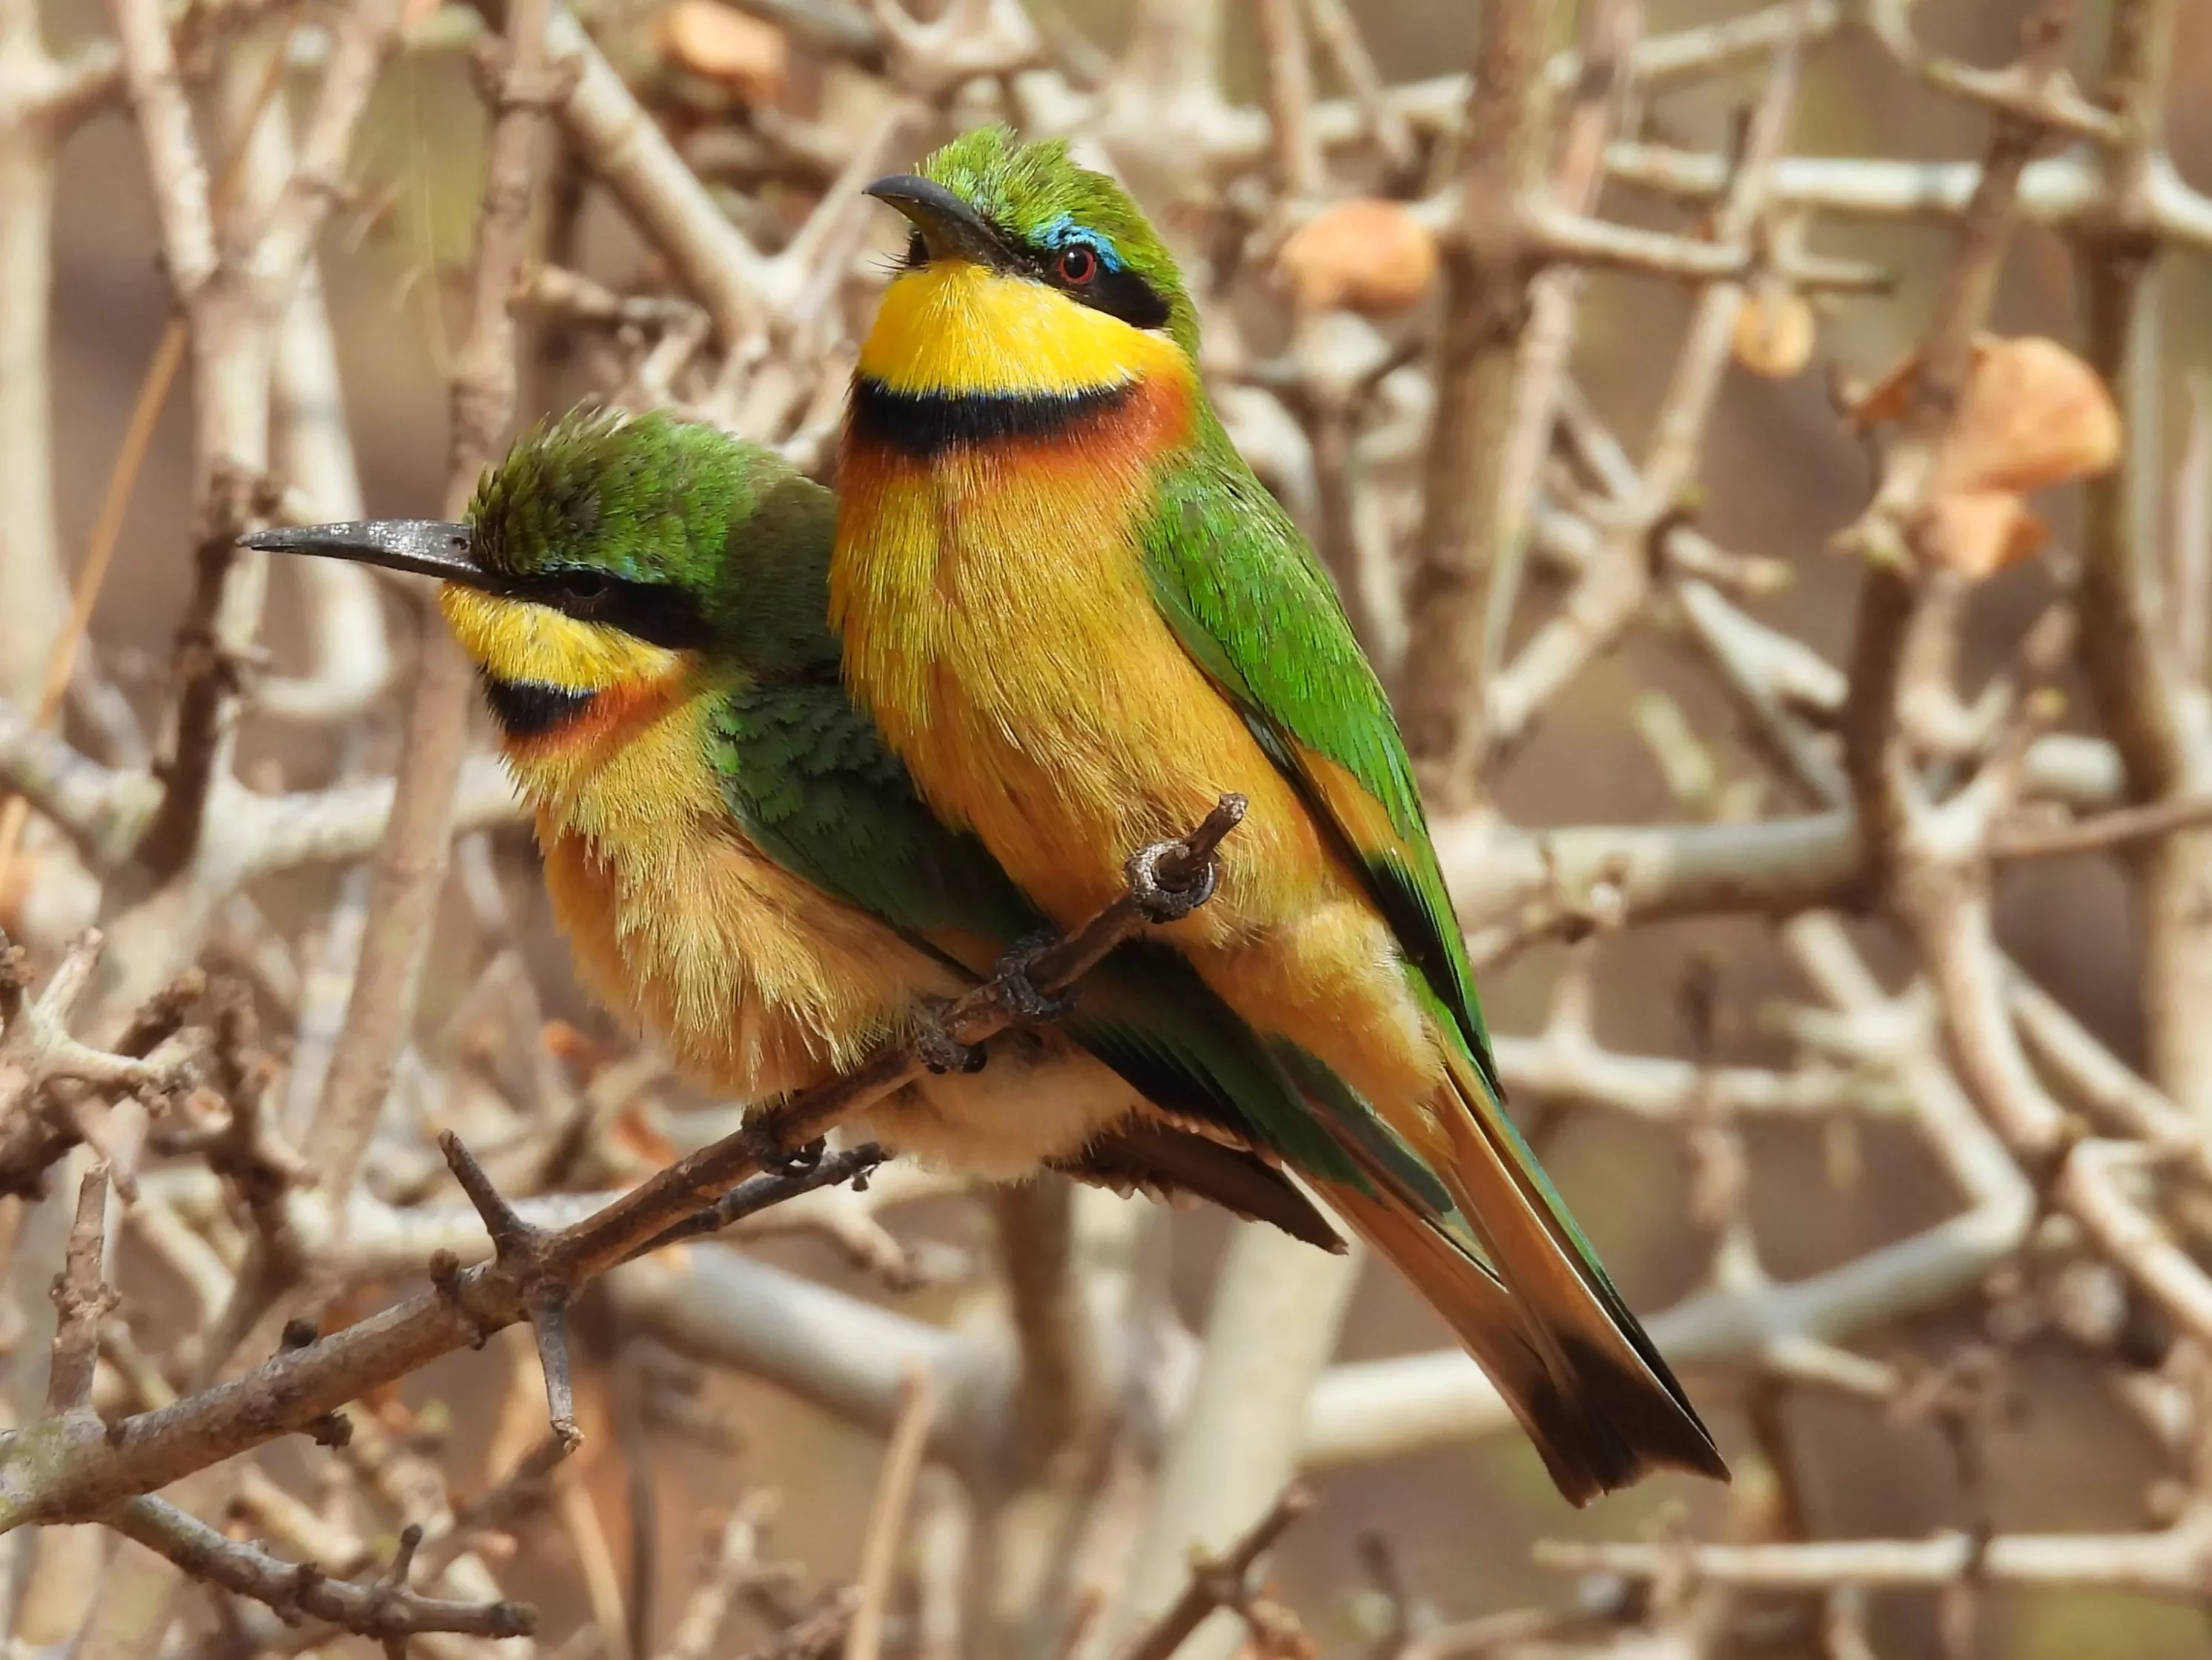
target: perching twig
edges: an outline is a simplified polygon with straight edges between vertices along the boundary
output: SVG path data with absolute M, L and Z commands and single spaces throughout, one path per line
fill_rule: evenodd
M 527 1605 L 505 1601 L 481 1603 L 432 1598 L 413 1590 L 407 1583 L 409 1567 L 423 1530 L 412 1523 L 403 1531 L 394 1562 L 367 1584 L 328 1578 L 311 1564 L 282 1562 L 251 1541 L 235 1541 L 159 1498 L 147 1494 L 126 1502 L 108 1521 L 117 1530 L 169 1560 L 189 1574 L 267 1605 L 290 1625 L 307 1616 L 365 1637 L 388 1642 L 425 1633 L 440 1632 L 494 1639 L 527 1636 L 536 1630 L 537 1615 Z
M 748 1177 L 712 1204 L 659 1233 L 631 1252 L 629 1261 L 685 1239 L 723 1231 L 770 1207 L 811 1192 L 854 1183 L 857 1191 L 867 1174 L 890 1156 L 876 1142 L 825 1154 L 809 1168 Z
M 564 1294 L 620 1262 L 756 1170 L 787 1164 L 791 1152 L 922 1072 L 912 1043 L 890 1043 L 847 1075 L 792 1096 L 739 1132 L 670 1164 L 633 1191 L 569 1227 L 547 1231 L 523 1223 L 495 1190 L 473 1196 L 507 1250 L 491 1262 L 463 1271 L 449 1256 L 433 1266 L 434 1289 L 167 1407 L 118 1421 L 98 1446 L 72 1438 L 63 1420 L 46 1420 L 0 1444 L 0 1533 L 23 1523 L 95 1517 L 112 1505 L 280 1435 L 298 1432 L 367 1390 L 404 1376 L 430 1359 L 536 1314 L 550 1294 Z M 1026 981 L 1048 995 L 1063 990 L 1157 914 L 1183 915 L 1213 891 L 1216 848 L 1243 816 L 1243 798 L 1228 795 L 1190 836 L 1132 855 L 1129 891 L 1071 935 L 1024 963 Z M 956 1042 L 981 1044 L 1017 1018 L 1010 995 L 989 982 L 954 1001 L 943 1020 Z M 802 1192 L 811 1171 L 773 1177 Z

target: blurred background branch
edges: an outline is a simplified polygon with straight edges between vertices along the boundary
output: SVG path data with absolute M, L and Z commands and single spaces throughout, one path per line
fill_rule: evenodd
M 447 1660 L 510 1657 L 1303 1657 L 2203 1654 L 2212 1444 L 2212 430 L 2203 416 L 2212 193 L 2212 15 L 2175 0 L 2008 5 L 1992 0 L 615 0 L 476 8 L 421 0 L 0 0 L 0 1627 L 20 1651 L 234 1660 L 377 1642 Z M 509 435 L 586 396 L 666 405 L 828 464 L 855 346 L 898 236 L 858 192 L 964 125 L 999 118 L 1071 140 L 1139 191 L 1190 271 L 1231 434 L 1308 531 L 1406 717 L 1516 1110 L 1740 1471 L 1732 1492 L 1659 1483 L 1570 1519 L 1483 1377 L 1401 1286 L 1266 1231 L 1050 1183 L 994 1194 L 846 1147 L 807 1177 L 757 1175 L 697 1219 L 684 1171 L 744 1176 L 741 1104 L 706 1098 L 594 1010 L 571 978 L 516 803 L 470 710 L 470 672 L 416 596 L 341 562 L 268 572 L 232 538 L 261 523 L 455 511 Z

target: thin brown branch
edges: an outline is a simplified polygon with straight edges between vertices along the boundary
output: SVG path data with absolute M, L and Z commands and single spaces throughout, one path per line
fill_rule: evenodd
M 1251 1596 L 1250 1577 L 1260 1559 L 1318 1502 L 1312 1489 L 1300 1481 L 1287 1488 L 1267 1513 L 1221 1558 L 1195 1558 L 1186 1586 L 1175 1602 L 1146 1630 L 1137 1634 L 1121 1651 L 1116 1660 L 1169 1660 L 1210 1614 L 1222 1608 L 1241 1607 Z
M 887 1446 L 862 1541 L 857 1601 L 844 1651 L 845 1660 L 878 1660 L 897 1550 L 905 1533 L 907 1517 L 937 1407 L 937 1392 L 927 1371 L 911 1371 L 902 1388 L 900 1406 Z
M 367 1584 L 327 1578 L 312 1564 L 283 1562 L 252 1541 L 234 1540 L 158 1497 L 145 1495 L 126 1501 L 106 1520 L 116 1530 L 163 1556 L 187 1575 L 267 1605 L 289 1625 L 308 1617 L 386 1644 L 428 1633 L 450 1633 L 485 1639 L 526 1637 L 537 1628 L 535 1610 L 513 1602 L 474 1602 L 427 1597 L 408 1586 L 406 1567 L 422 1530 L 412 1525 L 401 1535 L 400 1555 L 386 1572 Z
M 1954 1581 L 1974 1559 L 1975 1541 L 1963 1533 L 1919 1540 L 1873 1540 L 1752 1545 L 1590 1544 L 1547 1541 L 1537 1548 L 1537 1564 L 1558 1572 L 1617 1573 L 1641 1579 L 1686 1571 L 1695 1578 L 1771 1590 L 1806 1590 L 1842 1584 L 1938 1587 Z M 1981 1570 L 1992 1582 L 2011 1584 L 2119 1590 L 2188 1600 L 2197 1596 L 2209 1558 L 2206 1519 L 2201 1514 L 2165 1533 L 2071 1535 L 2000 1535 L 1980 1551 Z
M 303 1149 L 327 1192 L 340 1200 L 349 1189 L 383 1106 L 392 1067 L 410 1026 L 449 854 L 452 825 L 475 689 L 474 665 L 447 629 L 434 623 L 426 627 L 386 842 L 374 867 L 367 927 L 344 1023 L 332 1049 L 322 1097 Z M 485 91 L 496 112 L 488 144 L 479 208 L 469 333 L 456 363 L 451 390 L 447 518 L 459 518 L 512 422 L 515 396 L 514 325 L 508 308 L 527 256 L 532 174 L 549 106 L 568 95 L 569 78 L 548 68 L 548 0 L 518 0 L 509 11 L 505 47 L 485 70 Z
M 97 1164 L 83 1177 L 67 1242 L 64 1268 L 52 1287 L 58 1317 L 52 1345 L 46 1403 L 49 1413 L 60 1414 L 89 1408 L 98 1357 L 100 1323 L 120 1301 L 105 1279 L 106 1207 L 110 1184 L 107 1166 Z
M 1031 1469 L 1042 1471 L 1096 1425 L 1102 1411 L 1103 1367 L 1093 1347 L 1074 1243 L 1073 1188 L 1066 1181 L 1048 1179 L 1000 1187 L 989 1195 L 1019 1358 L 1018 1402 Z
M 763 1495 L 757 1489 L 743 1498 L 718 1531 L 713 1556 L 684 1606 L 659 1660 L 707 1660 L 714 1652 L 732 1602 L 742 1586 L 765 1571 L 759 1559 L 762 1530 L 769 1506 Z
M 15 1098 L 23 1105 L 0 1116 L 0 1192 L 33 1197 L 43 1192 L 44 1172 L 80 1142 L 91 1141 L 108 1158 L 117 1189 L 128 1195 L 131 1189 L 129 1149 L 115 1149 L 106 1134 L 100 1098 L 123 1087 L 149 1099 L 173 1093 L 191 1083 L 191 1073 L 181 1043 L 173 1055 L 167 1053 L 203 991 L 199 972 L 188 969 L 142 1006 L 118 1036 L 112 1050 L 91 1051 L 64 1037 L 58 1047 L 64 1055 L 75 1055 L 75 1070 L 47 1074 L 46 1085 Z M 19 1008 L 7 1039 L 0 1039 L 0 1067 L 18 1028 L 32 1036 L 28 1042 L 34 1053 L 43 1047 L 34 1034 L 54 1018 L 33 1006 Z M 10 979 L 0 954 L 0 999 L 4 999 Z
M 610 191 L 643 235 L 659 249 L 713 322 L 716 337 L 725 347 L 735 346 L 761 319 L 767 275 L 764 258 L 726 215 L 579 24 L 563 12 L 552 16 L 550 44 L 556 60 L 574 67 L 574 82 L 556 107 L 564 134 L 592 174 Z
M 1720 391 L 1744 289 L 1742 282 L 1722 279 L 1705 287 L 1692 313 L 1634 493 L 1559 614 L 1547 621 L 1491 685 L 1487 713 L 1493 745 L 1520 741 L 1543 705 L 1614 642 L 1643 609 L 1651 585 L 1650 544 L 1694 489 L 1705 434 Z M 1727 193 L 1714 222 L 1714 240 L 1725 248 L 1753 250 L 1771 211 L 1772 176 L 1788 137 L 1801 79 L 1803 48 L 1800 41 L 1778 52 L 1746 126 Z M 1800 27 L 1810 26 L 1810 6 L 1798 5 Z
M 1282 201 L 1293 203 L 1316 196 L 1323 182 L 1322 162 L 1310 119 L 1314 91 L 1311 58 L 1297 0 L 1257 0 L 1255 13 L 1267 70 L 1267 100 L 1273 137 L 1275 181 Z
M 263 611 L 264 562 L 241 556 L 235 538 L 268 508 L 270 375 L 278 331 L 342 177 L 350 144 L 380 67 L 397 40 L 398 0 L 374 0 L 349 9 L 335 27 L 331 60 L 299 165 L 276 191 L 264 222 L 240 228 L 235 196 L 267 198 L 264 181 L 248 176 L 259 150 L 251 136 L 262 123 L 285 119 L 278 104 L 291 28 L 269 56 L 231 156 L 216 180 L 204 161 L 179 74 L 176 43 L 158 0 L 112 0 L 124 71 L 156 198 L 167 272 L 192 362 L 195 514 L 193 587 L 176 635 L 177 698 L 160 803 L 133 850 L 135 867 L 107 897 L 123 968 L 115 1000 L 126 1007 L 194 955 L 228 890 L 198 872 L 210 794 L 228 774 L 242 677 Z
M 1436 359 L 1437 399 L 1423 465 L 1422 515 L 1408 576 L 1408 666 L 1398 700 L 1412 755 L 1425 769 L 1424 785 L 1431 801 L 1444 811 L 1470 804 L 1482 742 L 1483 595 L 1498 562 L 1506 436 L 1513 416 L 1517 356 L 1533 276 L 1523 198 L 1539 156 L 1547 112 L 1542 75 L 1553 7 L 1549 0 L 1498 0 L 1485 11 L 1468 98 L 1458 219 L 1443 244 L 1444 325 Z
M 28 705 L 40 685 L 38 666 L 60 630 L 67 608 L 67 590 L 55 490 L 50 345 L 55 156 L 62 131 L 49 112 L 63 70 L 43 46 L 37 5 L 16 3 L 0 12 L 0 499 L 17 505 L 0 520 L 0 695 Z
M 2192 684 L 2164 638 L 2160 616 L 2182 597 L 2156 593 L 2158 560 L 2151 551 L 2155 528 L 2141 513 L 2145 471 L 2158 465 L 2155 427 L 2131 432 L 2121 467 L 2086 484 L 2077 599 L 2082 619 L 2079 657 L 2100 716 L 2124 762 L 2130 794 L 2145 804 L 2212 790 L 2212 746 L 2191 711 L 2203 689 Z M 2154 325 L 2154 290 L 2147 286 L 2162 246 L 2150 201 L 2154 164 L 2163 161 L 2161 101 L 2179 8 L 2172 0 L 2122 0 L 2112 8 L 2111 44 L 2100 101 L 2118 117 L 2126 140 L 2102 158 L 2103 197 L 2073 241 L 2087 332 L 2087 357 L 2126 410 L 2156 412 L 2160 400 L 2145 393 L 2167 368 L 2139 350 L 2140 337 Z M 2212 989 L 2212 930 L 2203 909 L 2212 887 L 2212 832 L 2171 836 L 2150 849 L 2137 891 L 2146 1036 L 2154 1080 L 2196 1115 L 2212 1116 L 2212 1029 L 2200 1016 Z
M 1573 345 L 1583 277 L 1580 270 L 1547 270 L 1532 286 L 1498 485 L 1498 557 L 1485 599 L 1483 653 L 1486 684 L 1500 666 L 1526 563 L 1539 473 L 1550 446 L 1563 375 Z M 1634 94 L 1629 67 L 1643 23 L 1641 0 L 1601 0 L 1581 9 L 1577 49 L 1582 70 L 1569 96 L 1550 181 L 1550 201 L 1563 213 L 1583 217 L 1593 212 L 1604 179 L 1604 149 L 1615 127 L 1627 125 Z
M 68 1024 L 94 971 L 103 943 L 94 930 L 76 939 L 38 1000 L 23 995 L 19 955 L 0 933 L 0 1186 L 15 1193 L 33 1190 L 44 1169 L 81 1140 L 92 1140 L 115 1164 L 116 1186 L 127 1195 L 134 1192 L 135 1152 L 108 1145 L 100 1101 L 130 1094 L 157 1107 L 191 1082 L 191 1068 L 182 1053 L 148 1058 L 182 1023 L 176 987 L 154 999 L 112 1050 L 89 1046 L 70 1035 Z M 164 1023 L 160 1017 L 173 1011 L 177 1018 Z
M 1907 414 L 1883 452 L 1881 477 L 1873 502 L 1838 542 L 1867 562 L 1850 657 L 1850 693 L 1842 720 L 1846 764 L 1859 812 L 1859 829 L 1870 870 L 1880 882 L 1892 875 L 1915 810 L 1912 780 L 1898 722 L 1911 638 L 1921 605 L 1925 509 L 1938 452 L 1967 380 L 1973 336 L 1985 319 L 2015 223 L 2021 174 L 2049 135 L 2040 125 L 2007 112 L 1996 118 L 1983 169 L 1918 351 Z M 2058 72 L 2072 28 L 2072 0 L 2045 0 L 2023 28 L 2022 72 L 2039 83 Z
M 167 1407 L 118 1421 L 104 1435 L 85 1436 L 70 1420 L 46 1419 L 0 1444 L 0 1534 L 27 1523 L 95 1518 L 113 1505 L 282 1435 L 302 1432 L 348 1402 L 505 1326 L 530 1318 L 549 1292 L 569 1292 L 619 1263 L 757 1170 L 800 1168 L 758 1179 L 763 1200 L 805 1189 L 811 1169 L 805 1151 L 830 1128 L 923 1072 L 923 1063 L 912 1040 L 889 1044 L 852 1072 L 762 1111 L 746 1128 L 674 1162 L 627 1195 L 557 1232 L 526 1228 L 495 1261 L 463 1271 L 449 1252 L 432 1260 L 432 1289 Z M 1180 916 L 1212 897 L 1218 877 L 1214 852 L 1243 816 L 1244 799 L 1230 795 L 1186 838 L 1142 848 L 1129 860 L 1127 892 L 1026 966 L 1025 979 L 1047 996 L 1066 988 L 1154 917 Z M 998 984 L 990 982 L 953 1001 L 939 1021 L 957 1044 L 983 1044 L 1018 1018 Z
M 2191 797 L 2115 810 L 2063 825 L 2000 828 L 1991 835 L 1989 854 L 1997 860 L 2020 860 L 2070 856 L 2129 848 L 2212 823 L 2212 797 Z
M 1413 161 L 1413 139 L 1401 113 L 1391 105 L 1376 66 L 1345 0 L 1307 0 L 1307 10 L 1316 43 L 1360 109 L 1379 149 L 1392 167 L 1403 169 Z

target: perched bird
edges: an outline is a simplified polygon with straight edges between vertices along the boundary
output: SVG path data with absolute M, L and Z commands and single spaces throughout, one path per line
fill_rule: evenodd
M 1045 924 L 973 838 L 939 825 L 840 684 L 838 646 L 825 621 L 835 499 L 768 450 L 665 415 L 581 411 L 539 429 L 483 477 L 464 523 L 393 520 L 267 531 L 244 538 L 256 549 L 346 558 L 438 578 L 444 617 L 477 664 L 505 763 L 534 810 L 550 895 L 585 983 L 602 1002 L 658 1035 L 688 1074 L 752 1102 L 834 1078 L 988 972 L 996 959 Z M 893 1149 L 989 1179 L 1026 1177 L 1042 1166 L 1115 1189 L 1203 1197 L 1323 1247 L 1342 1248 L 1332 1228 L 1263 1156 L 1234 1114 L 1269 1066 L 1264 1051 L 1170 953 L 1133 941 L 1101 964 L 1075 1018 L 1002 1035 L 976 1072 L 952 1062 L 872 1109 L 871 1127 Z
M 1267 1044 L 1298 1089 L 1290 1121 L 1266 1104 L 1247 1110 L 1261 1137 L 1423 1292 L 1500 1386 L 1565 1496 L 1577 1503 L 1666 1465 L 1727 1478 L 1711 1438 L 1504 1111 L 1462 939 L 1431 842 L 1410 763 L 1382 691 L 1303 538 L 1234 449 L 1199 380 L 1199 323 L 1170 255 L 1123 189 L 1050 143 L 1024 145 L 1002 127 L 957 137 L 922 166 L 868 187 L 912 223 L 908 250 L 860 354 L 842 445 L 831 595 L 848 683 L 941 819 L 977 836 L 1025 895 L 1064 926 L 1117 893 L 1127 851 L 1193 823 L 1225 790 L 1249 796 L 1247 820 L 1224 848 L 1218 897 L 1160 936 Z

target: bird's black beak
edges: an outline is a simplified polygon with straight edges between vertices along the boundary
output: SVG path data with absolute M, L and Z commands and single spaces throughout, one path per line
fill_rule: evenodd
M 904 215 L 919 230 L 929 258 L 962 261 L 995 269 L 1009 265 L 1012 254 L 999 231 L 969 204 L 944 186 L 911 173 L 880 178 L 863 192 L 886 203 Z
M 504 587 L 501 580 L 481 568 L 473 557 L 471 528 L 464 523 L 418 520 L 385 520 L 264 530 L 240 537 L 240 544 L 259 550 L 339 558 L 490 591 Z

